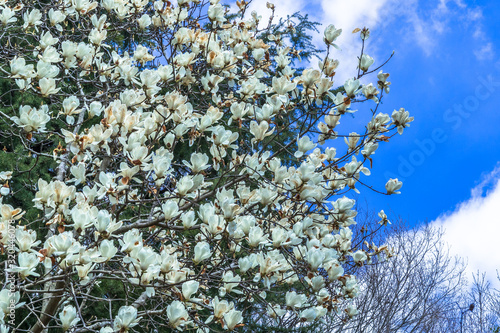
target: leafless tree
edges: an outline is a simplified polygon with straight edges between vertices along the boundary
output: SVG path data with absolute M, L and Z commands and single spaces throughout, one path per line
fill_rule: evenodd
M 460 326 L 462 332 L 467 333 L 500 332 L 500 291 L 495 289 L 487 278 L 485 273 L 476 272 L 473 276 L 472 284 L 467 294 L 466 292 L 459 303 L 466 308 L 462 308 Z
M 338 332 L 455 332 L 459 326 L 457 302 L 465 287 L 464 271 L 465 267 L 463 260 L 451 256 L 442 238 L 444 231 L 427 224 L 419 228 L 410 229 L 403 221 L 399 221 L 386 235 L 386 243 L 392 249 L 393 257 L 373 262 L 359 269 L 358 274 L 361 287 L 360 296 L 355 300 L 359 314 L 347 322 L 331 316 L 323 331 Z

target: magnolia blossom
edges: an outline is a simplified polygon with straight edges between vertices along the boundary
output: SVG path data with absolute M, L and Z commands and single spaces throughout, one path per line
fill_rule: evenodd
M 195 263 L 199 263 L 204 260 L 209 258 L 211 255 L 210 246 L 209 244 L 205 242 L 201 242 L 196 245 L 194 251 L 194 256 L 193 260 Z
M 12 9 L 8 7 L 4 7 L 1 13 L 0 14 L 0 22 L 5 26 L 9 24 L 9 23 L 13 23 L 17 21 L 17 19 L 18 18 L 14 17 L 15 13 Z
M 344 85 L 344 88 L 347 96 L 351 98 L 355 97 L 359 90 L 360 82 L 358 79 L 353 79 L 351 78 L 346 81 Z
M 391 82 L 388 82 L 387 79 L 390 75 L 389 73 L 383 73 L 382 69 L 377 75 L 377 77 L 379 80 L 377 84 L 378 84 L 379 89 L 383 89 L 386 93 L 389 93 L 390 89 Z
M 174 328 L 179 328 L 179 326 L 185 324 L 187 320 L 188 322 L 189 316 L 189 315 L 185 308 L 185 307 L 182 303 L 178 301 L 173 301 L 167 308 L 167 314 L 169 321 L 170 325 Z
M 24 303 L 19 303 L 20 299 L 20 295 L 19 291 L 14 292 L 10 289 L 11 285 L 6 285 L 7 288 L 0 291 L 0 323 L 3 323 L 8 320 L 7 314 L 8 316 L 12 308 L 16 309 L 24 305 Z
M 53 79 L 44 77 L 39 81 L 40 89 L 42 96 L 47 97 L 50 95 L 56 94 L 60 89 L 61 88 L 56 88 L 56 81 Z
M 403 185 L 401 181 L 398 181 L 397 177 L 396 179 L 389 179 L 385 186 L 386 189 L 388 194 L 400 194 L 400 192 L 398 191 L 402 186 Z
M 334 25 L 330 25 L 325 29 L 324 34 L 324 40 L 327 45 L 331 45 L 335 47 L 336 48 L 338 48 L 336 44 L 332 43 L 341 35 L 342 31 L 342 29 L 336 29 Z
M 77 316 L 76 310 L 74 306 L 70 305 L 68 305 L 63 308 L 63 310 L 59 313 L 59 317 L 61 321 L 62 325 L 62 329 L 65 331 L 69 330 L 72 326 L 76 325 L 80 320 Z
M 51 119 L 48 113 L 48 105 L 42 105 L 38 110 L 29 106 L 21 106 L 19 109 L 19 117 L 16 116 L 11 118 L 17 125 L 23 128 L 25 132 L 41 131 L 45 130 L 46 125 Z
M 231 309 L 231 310 L 224 314 L 224 320 L 228 329 L 230 330 L 234 330 L 234 328 L 238 326 L 242 321 L 243 319 L 242 314 L 241 312 L 234 309 Z
M 295 152 L 295 157 L 299 158 L 302 156 L 308 151 L 316 147 L 316 144 L 313 143 L 309 137 L 305 136 L 297 140 L 298 150 L 299 151 Z
M 352 254 L 353 260 L 357 263 L 362 263 L 367 260 L 368 257 L 367 256 L 365 252 L 361 250 L 359 250 Z
M 113 328 L 118 331 L 127 332 L 131 328 L 137 325 L 139 321 L 137 317 L 137 309 L 132 306 L 124 306 L 119 309 L 118 314 L 115 318 Z
M 374 63 L 374 59 L 370 56 L 366 54 L 363 54 L 361 57 L 359 65 L 359 67 L 363 72 L 367 72 L 370 66 Z
M 8 271 L 19 273 L 20 279 L 24 279 L 29 276 L 39 276 L 40 274 L 34 271 L 40 262 L 38 257 L 35 253 L 21 252 L 18 258 L 18 265 Z
M 396 109 L 392 114 L 392 116 L 394 123 L 397 127 L 398 133 L 401 135 L 403 132 L 404 128 L 408 127 L 411 125 L 409 123 L 413 121 L 414 118 L 409 116 L 409 112 L 404 109 L 405 108 L 401 108 L 397 111 Z
M 196 293 L 199 287 L 199 282 L 197 281 L 188 281 L 182 284 L 182 293 L 185 299 L 189 300 L 194 293 Z

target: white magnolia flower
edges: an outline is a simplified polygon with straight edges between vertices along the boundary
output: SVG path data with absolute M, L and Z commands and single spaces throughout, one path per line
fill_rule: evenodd
M 283 76 L 279 78 L 273 77 L 272 80 L 272 86 L 274 91 L 279 95 L 288 95 L 286 94 L 294 89 L 295 89 L 297 84 L 294 82 L 292 82 L 287 78 Z
M 138 23 L 141 30 L 143 30 L 150 26 L 152 22 L 150 16 L 146 14 L 144 14 L 138 19 Z
M 167 316 L 169 320 L 170 325 L 174 328 L 179 328 L 179 326 L 186 324 L 186 323 L 189 319 L 189 315 L 185 307 L 181 302 L 177 301 L 173 301 L 167 308 Z
M 137 309 L 132 306 L 123 306 L 119 309 L 118 314 L 115 318 L 113 327 L 115 331 L 126 332 L 131 328 L 137 325 L 139 321 L 139 318 L 137 318 Z
M 211 21 L 219 22 L 221 23 L 225 21 L 226 20 L 224 16 L 225 12 L 225 11 L 224 7 L 220 4 L 216 3 L 218 4 L 212 5 L 211 4 L 208 10 L 208 16 Z
M 294 291 L 290 292 L 287 292 L 285 296 L 286 302 L 286 306 L 292 308 L 292 309 L 299 308 L 305 306 L 307 301 L 307 297 L 306 296 L 302 294 L 298 294 Z
M 354 79 L 350 78 L 345 82 L 344 87 L 347 96 L 354 99 L 355 95 L 359 92 L 360 81 L 358 79 Z
M 15 272 L 19 273 L 20 279 L 24 279 L 29 276 L 40 276 L 40 274 L 36 273 L 35 270 L 38 265 L 40 261 L 37 255 L 38 254 L 26 252 L 21 252 L 18 256 L 18 266 L 17 266 L 7 271 Z
M 199 264 L 202 261 L 208 259 L 211 255 L 210 245 L 206 242 L 199 242 L 201 243 L 197 243 L 194 249 L 194 256 L 193 260 L 195 264 Z
M 57 94 L 55 93 L 59 92 L 60 88 L 56 88 L 56 81 L 52 78 L 47 78 L 43 77 L 45 78 L 40 79 L 39 83 L 40 91 L 43 97 L 47 97 L 50 95 Z
M 333 43 L 341 34 L 342 33 L 342 29 L 336 29 L 334 25 L 330 25 L 325 29 L 324 36 L 324 40 L 327 45 L 331 45 L 338 49 L 338 47 L 337 45 Z
M 179 210 L 177 209 L 179 208 L 177 203 L 175 201 L 171 200 L 168 201 L 162 205 L 162 210 L 165 217 L 165 221 L 166 219 L 167 221 L 178 215 Z
M 56 66 L 41 60 L 37 63 L 37 77 L 40 78 L 52 78 L 56 77 L 59 73 L 59 68 Z
M 250 124 L 250 132 L 255 137 L 251 139 L 252 144 L 255 142 L 263 141 L 268 136 L 272 135 L 275 129 L 273 128 L 269 131 L 268 132 L 269 126 L 269 125 L 266 121 L 262 121 L 258 124 L 257 122 L 253 121 Z
M 387 80 L 390 75 L 389 73 L 383 73 L 383 71 L 381 69 L 380 71 L 377 75 L 378 80 L 378 87 L 379 89 L 383 89 L 386 93 L 389 93 L 390 89 L 391 82 L 388 82 Z
M 56 27 L 58 31 L 62 31 L 62 26 L 59 24 L 62 23 L 66 18 L 66 14 L 58 10 L 53 10 L 55 9 L 51 8 L 48 13 L 49 20 L 51 25 Z
M 26 64 L 26 60 L 22 57 L 18 57 L 16 56 L 10 61 L 11 77 L 16 78 L 30 78 L 34 76 L 34 65 L 31 64 L 29 65 Z
M 351 304 L 346 308 L 346 312 L 349 317 L 350 319 L 358 314 L 358 311 L 355 305 Z
M 185 165 L 191 169 L 193 173 L 198 173 L 210 167 L 208 164 L 209 157 L 206 154 L 202 153 L 192 153 L 190 159 L 191 163 L 188 162 L 184 160 L 183 163 Z
M 386 190 L 387 190 L 387 194 L 400 194 L 400 191 L 397 191 L 402 188 L 403 183 L 396 178 L 397 179 L 389 179 L 385 186 Z
M 37 231 L 24 229 L 20 227 L 19 226 L 16 230 L 15 234 L 16 238 L 16 243 L 20 252 L 27 252 L 29 251 L 34 247 L 41 243 L 41 241 L 37 241 L 37 236 L 36 232 Z
M 6 318 L 5 318 L 10 312 L 12 308 L 17 309 L 25 304 L 25 302 L 19 303 L 20 299 L 20 292 L 18 291 L 12 292 L 10 283 L 0 291 L 0 323 L 4 322 Z
M 398 133 L 401 135 L 403 132 L 404 128 L 411 126 L 408 124 L 414 120 L 414 118 L 409 116 L 409 112 L 404 109 L 405 108 L 400 108 L 398 111 L 394 110 L 392 114 L 392 117 L 394 125 L 397 126 Z
M 188 300 L 192 298 L 190 297 L 198 291 L 199 283 L 198 281 L 190 280 L 192 281 L 187 281 L 182 284 L 182 292 L 184 299 Z
M 302 321 L 311 322 L 315 320 L 318 316 L 318 312 L 316 308 L 310 308 L 304 310 L 300 313 L 300 317 Z
M 328 276 L 330 281 L 336 280 L 340 277 L 344 275 L 344 269 L 340 264 L 336 262 L 331 262 L 333 263 L 330 263 L 328 268 L 327 270 Z
M 23 29 L 34 26 L 36 30 L 38 30 L 37 26 L 42 24 L 42 14 L 39 9 L 32 9 L 30 12 L 26 11 L 23 15 L 23 19 L 24 23 L 23 25 Z
M 368 259 L 368 258 L 365 252 L 361 250 L 358 250 L 352 254 L 352 259 L 353 257 L 354 262 L 358 263 L 362 263 Z
M 362 92 L 367 99 L 370 99 L 376 102 L 377 104 L 379 100 L 377 96 L 379 93 L 379 91 L 374 87 L 372 83 L 367 84 L 369 85 L 364 85 L 362 89 Z
M 381 219 L 381 221 L 379 221 L 379 224 L 384 225 L 384 226 L 388 224 L 392 224 L 391 223 L 388 219 L 387 215 L 385 214 L 384 210 L 381 210 L 378 214 L 378 215 Z
M 13 23 L 17 21 L 17 18 L 13 16 L 15 16 L 15 11 L 8 7 L 4 7 L 0 15 L 0 22 L 5 26 L 9 24 L 9 23 Z
M 67 331 L 68 330 L 73 326 L 77 324 L 80 320 L 77 316 L 76 308 L 74 306 L 70 305 L 66 305 L 63 309 L 59 314 L 59 317 L 61 321 L 63 331 Z
M 141 63 L 143 65 L 147 62 L 148 62 L 154 59 L 155 57 L 152 55 L 148 53 L 148 49 L 145 47 L 141 45 L 138 45 L 134 53 L 134 59 Z
M 367 72 L 370 66 L 374 63 L 374 59 L 370 56 L 366 54 L 363 54 L 361 57 L 359 64 L 359 67 L 363 72 Z
M 234 330 L 243 320 L 242 314 L 241 311 L 238 311 L 234 309 L 232 309 L 223 315 L 224 319 L 224 320 L 228 329 L 230 330 Z
M 19 111 L 20 116 L 11 118 L 17 125 L 23 128 L 25 132 L 37 132 L 35 131 L 44 132 L 46 124 L 50 121 L 49 111 L 47 105 L 41 105 L 40 109 L 36 109 L 29 106 L 20 106 Z
M 306 136 L 304 136 L 297 140 L 298 150 L 294 154 L 296 158 L 300 158 L 301 157 L 308 151 L 316 147 L 316 143 L 312 142 L 310 138 Z
M 113 258 L 118 251 L 118 249 L 114 246 L 113 241 L 109 240 L 103 240 L 100 245 L 99 248 L 99 252 L 102 257 L 107 261 Z
M 60 40 L 57 38 L 52 36 L 50 32 L 49 31 L 45 31 L 47 32 L 42 33 L 40 37 L 40 42 L 39 42 L 41 50 L 45 50 L 47 47 L 52 46 L 58 42 Z

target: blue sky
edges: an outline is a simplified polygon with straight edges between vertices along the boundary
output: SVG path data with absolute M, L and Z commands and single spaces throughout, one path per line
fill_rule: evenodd
M 339 85 L 356 72 L 356 57 L 360 51 L 359 37 L 350 33 L 355 28 L 369 27 L 372 31 L 366 50 L 380 64 L 395 50 L 395 55 L 383 70 L 390 73 L 391 91 L 384 99 L 381 111 L 389 113 L 404 106 L 416 119 L 402 136 L 398 136 L 379 148 L 374 156 L 372 175 L 365 181 L 383 191 L 386 179 L 395 177 L 405 181 L 400 195 L 384 196 L 362 188 L 358 199 L 373 210 L 384 209 L 390 217 L 401 216 L 413 225 L 426 220 L 446 229 L 445 239 L 451 244 L 452 252 L 469 259 L 469 272 L 479 270 L 488 272 L 488 277 L 494 282 L 500 259 L 496 254 L 497 236 L 500 232 L 500 82 L 500 8 L 497 1 L 435 0 L 424 1 L 412 0 L 359 0 L 355 2 L 340 0 L 274 0 L 278 14 L 283 16 L 298 11 L 309 14 L 312 19 L 324 24 L 315 38 L 317 45 L 322 45 L 323 30 L 329 23 L 344 30 L 338 41 L 341 51 L 337 51 L 331 56 L 340 60 L 337 79 Z M 259 11 L 266 23 L 266 0 L 254 0 L 250 8 Z

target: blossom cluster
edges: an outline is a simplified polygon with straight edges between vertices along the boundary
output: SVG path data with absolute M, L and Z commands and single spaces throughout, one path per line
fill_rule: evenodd
M 16 182 L 9 172 L 1 172 L 0 245 L 6 246 L 8 224 L 15 219 L 18 266 L 8 271 L 18 276 L 15 299 L 21 309 L 35 312 L 42 326 L 57 325 L 65 331 L 126 332 L 151 319 L 177 330 L 233 330 L 244 325 L 244 302 L 261 304 L 260 310 L 276 320 L 291 316 L 302 322 L 312 322 L 330 313 L 349 317 L 357 313 L 349 301 L 359 292 L 356 277 L 348 272 L 351 265 L 362 265 L 388 250 L 377 245 L 353 248 L 351 226 L 356 223 L 355 201 L 345 193 L 358 190 L 360 178 L 370 175 L 371 160 L 381 142 L 387 142 L 396 133 L 402 134 L 413 118 L 402 108 L 389 115 L 378 111 L 383 93 L 389 93 L 389 74 L 379 71 L 375 83 L 363 83 L 374 72 L 374 59 L 365 53 L 359 57 L 359 76 L 343 82 L 334 82 L 340 62 L 329 57 L 342 30 L 329 25 L 323 34 L 328 53 L 316 66 L 299 72 L 294 67 L 291 49 L 277 31 L 261 28 L 259 13 L 245 15 L 246 3 L 239 2 L 234 16 L 217 0 L 144 1 L 140 0 L 65 0 L 56 2 L 0 1 L 0 22 L 6 34 L 2 34 L 1 77 L 12 82 L 13 90 L 38 97 L 39 104 L 27 103 L 10 113 L 2 113 L 29 150 L 31 145 L 44 139 L 56 137 L 60 145 L 49 153 L 30 151 L 39 158 L 53 159 L 57 164 L 53 179 L 37 179 L 33 207 L 39 210 L 39 221 L 26 221 L 22 210 L 9 204 L 9 182 Z M 80 309 L 94 300 L 86 298 L 103 280 L 126 286 L 129 294 L 117 313 L 86 317 Z M 368 119 L 364 133 L 341 133 L 340 120 L 356 112 L 354 105 L 369 104 Z M 42 315 L 53 297 L 63 300 L 45 322 Z M 386 183 L 386 194 L 399 193 L 402 183 L 393 178 Z M 269 294 L 283 285 L 291 286 L 279 302 Z M 61 282 L 62 294 L 48 293 L 48 286 L 54 281 Z M 3 305 L 0 309 L 1 332 L 9 330 Z M 279 143 L 281 134 L 294 130 L 294 138 Z M 42 303 L 32 290 L 45 290 Z M 370 35 L 366 28 L 361 33 L 362 43 Z M 0 304 L 10 302 L 1 291 Z

